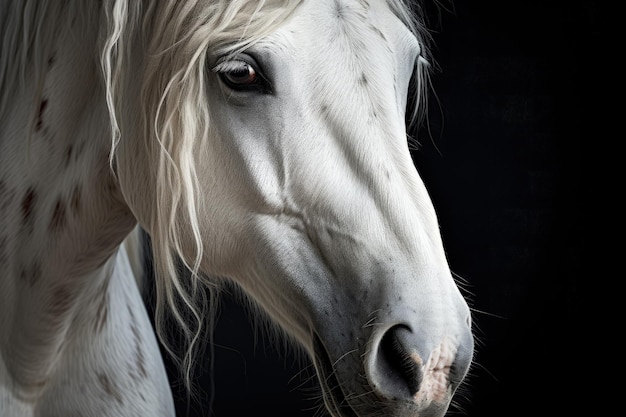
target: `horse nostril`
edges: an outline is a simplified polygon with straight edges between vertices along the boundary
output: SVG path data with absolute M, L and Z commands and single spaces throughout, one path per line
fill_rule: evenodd
M 382 337 L 378 350 L 379 357 L 377 363 L 378 377 L 388 379 L 388 383 L 392 384 L 396 389 L 402 389 L 406 392 L 407 388 L 410 396 L 414 396 L 419 390 L 422 379 L 422 373 L 421 368 L 422 362 L 419 355 L 411 345 L 410 341 L 412 332 L 408 326 L 402 325 L 397 325 L 390 328 Z
M 414 411 L 423 417 L 441 415 L 442 407 L 446 407 L 467 371 L 471 361 L 473 350 L 473 339 L 469 330 L 457 333 L 453 336 L 446 335 L 432 338 L 423 327 L 420 332 L 413 331 L 410 326 L 403 324 L 395 324 L 374 334 L 372 344 L 366 358 L 366 373 L 372 389 L 382 399 L 409 407 L 415 407 Z

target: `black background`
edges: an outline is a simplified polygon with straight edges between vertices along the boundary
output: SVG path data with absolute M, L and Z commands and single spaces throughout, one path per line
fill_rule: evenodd
M 599 42 L 598 7 L 593 1 L 490 0 L 469 2 L 459 0 L 451 6 L 447 3 L 426 8 L 434 42 L 432 53 L 436 61 L 427 121 L 418 134 L 421 147 L 414 155 L 416 165 L 429 191 L 440 220 L 442 236 L 452 270 L 464 279 L 472 308 L 477 345 L 474 366 L 449 415 L 498 416 L 568 415 L 579 407 L 575 399 L 583 386 L 577 350 L 582 332 L 581 279 L 586 270 L 585 246 L 589 216 L 587 206 L 590 183 L 586 179 L 585 147 L 593 138 L 593 84 L 585 81 L 590 67 L 587 58 Z M 208 395 L 214 382 L 213 417 L 262 415 L 304 417 L 323 416 L 308 360 L 276 347 L 260 331 L 255 333 L 245 311 L 226 296 L 216 330 L 214 370 L 200 369 L 198 384 L 204 390 L 201 401 L 188 401 L 171 369 L 179 416 L 210 416 Z

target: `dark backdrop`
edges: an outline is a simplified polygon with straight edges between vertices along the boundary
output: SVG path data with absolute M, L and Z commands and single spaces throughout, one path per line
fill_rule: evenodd
M 459 0 L 451 7 L 427 7 L 434 40 L 433 54 L 438 68 L 433 74 L 428 125 L 418 132 L 422 148 L 413 154 L 419 171 L 430 192 L 441 223 L 441 230 L 452 270 L 466 280 L 474 315 L 477 351 L 467 386 L 456 398 L 460 409 L 449 415 L 498 416 L 567 415 L 579 406 L 570 398 L 584 394 L 579 355 L 581 289 L 578 283 L 585 268 L 583 250 L 588 217 L 585 201 L 589 190 L 583 160 L 584 144 L 592 140 L 593 106 L 589 106 L 593 84 L 583 82 L 589 70 L 587 58 L 599 40 L 598 7 L 593 1 L 495 0 L 472 2 Z M 304 417 L 321 416 L 311 371 L 298 371 L 309 362 L 276 348 L 259 332 L 256 338 L 245 312 L 226 295 L 216 332 L 213 415 L 217 417 L 262 415 Z M 209 416 L 208 405 L 188 401 L 172 373 L 172 381 L 178 397 L 179 416 Z M 200 369 L 200 383 L 207 397 L 212 385 L 209 369 Z

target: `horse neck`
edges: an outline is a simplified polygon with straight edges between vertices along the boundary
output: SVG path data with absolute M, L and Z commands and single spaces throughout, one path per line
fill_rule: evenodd
M 4 38 L 0 59 L 0 179 L 0 369 L 3 356 L 10 372 L 28 386 L 45 377 L 56 356 L 60 355 L 66 334 L 73 320 L 108 281 L 112 273 L 111 260 L 120 244 L 136 223 L 124 202 L 109 164 L 110 132 L 98 61 L 98 15 L 62 9 L 67 2 L 49 2 L 38 11 L 59 19 L 37 23 L 42 17 L 35 12 L 29 25 L 36 29 L 29 32 L 22 26 L 8 27 L 12 12 L 18 17 L 25 6 L 16 1 L 0 10 L 0 33 Z M 20 39 L 20 33 L 36 33 L 31 40 Z M 27 52 L 19 49 L 29 45 Z

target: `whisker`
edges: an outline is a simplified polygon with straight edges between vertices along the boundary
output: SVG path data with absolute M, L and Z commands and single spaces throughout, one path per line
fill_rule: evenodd
M 339 357 L 334 361 L 332 365 L 333 369 L 334 369 L 338 362 L 347 356 L 355 352 L 358 352 L 358 349 L 355 349 L 348 351 Z

